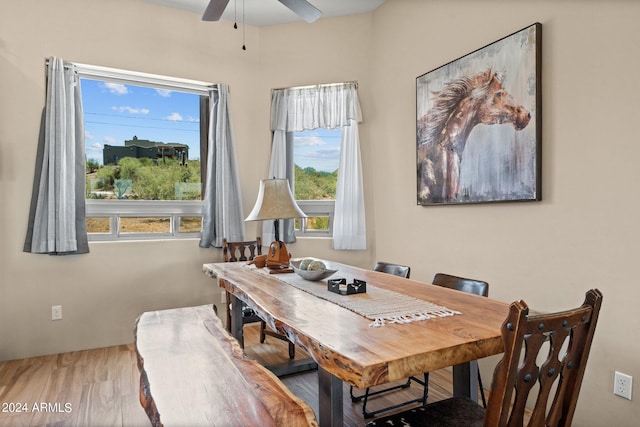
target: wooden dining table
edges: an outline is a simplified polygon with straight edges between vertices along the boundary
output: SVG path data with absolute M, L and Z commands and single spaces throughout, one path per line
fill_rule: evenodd
M 280 275 L 265 274 L 242 263 L 216 263 L 203 265 L 203 272 L 218 280 L 219 286 L 227 291 L 233 300 L 232 333 L 242 340 L 241 305 L 233 302 L 238 300 L 250 307 L 270 326 L 307 351 L 318 365 L 319 403 L 319 422 L 321 426 L 343 426 L 343 382 L 362 389 L 453 365 L 453 395 L 467 396 L 477 401 L 478 388 L 477 375 L 477 359 L 503 352 L 501 326 L 508 313 L 508 304 L 495 300 L 395 276 L 326 260 L 327 268 L 338 270 L 331 278 L 343 276 L 365 281 L 368 290 L 375 288 L 383 289 L 448 308 L 460 314 L 403 323 L 386 322 L 380 326 L 373 326 L 372 320 L 352 310 L 286 283 Z M 342 295 L 341 297 L 367 299 L 369 294 Z M 327 281 L 313 282 L 319 287 L 327 287 Z

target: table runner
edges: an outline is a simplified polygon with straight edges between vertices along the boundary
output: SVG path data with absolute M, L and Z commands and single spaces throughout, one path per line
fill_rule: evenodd
M 245 265 L 244 268 L 250 269 L 258 273 L 281 281 L 301 290 L 345 308 L 373 321 L 369 326 L 376 327 L 382 326 L 386 323 L 407 323 L 441 317 L 446 317 L 461 314 L 461 312 L 437 305 L 430 302 L 392 291 L 376 287 L 368 284 L 366 293 L 349 295 L 342 295 L 334 293 L 328 290 L 326 280 L 320 281 L 308 281 L 294 273 L 273 275 L 266 270 L 257 268 L 253 265 Z M 348 283 L 352 283 L 355 278 L 348 275 L 340 274 L 334 277 L 346 278 Z

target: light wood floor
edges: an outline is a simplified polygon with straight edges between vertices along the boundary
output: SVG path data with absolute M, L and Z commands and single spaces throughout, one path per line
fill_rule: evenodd
M 138 400 L 139 378 L 134 345 L 130 344 L 105 348 L 38 357 L 0 363 L 0 426 L 81 426 L 85 427 L 122 426 L 150 426 L 149 422 Z M 248 355 L 269 364 L 288 359 L 286 343 L 268 336 L 264 345 L 258 342 L 258 324 L 245 326 L 245 350 Z M 282 378 L 283 382 L 296 394 L 306 401 L 317 413 L 318 408 L 317 385 L 317 375 L 314 371 Z M 430 373 L 429 402 L 451 396 L 451 371 L 446 369 Z M 361 412 L 361 404 L 353 404 L 349 397 L 349 388 L 344 386 L 344 426 L 362 426 L 366 424 Z M 420 390 L 414 383 L 411 388 L 372 400 L 369 406 L 370 410 L 393 403 L 405 400 L 410 396 L 419 396 Z M 296 358 L 305 357 L 304 351 L 296 347 Z

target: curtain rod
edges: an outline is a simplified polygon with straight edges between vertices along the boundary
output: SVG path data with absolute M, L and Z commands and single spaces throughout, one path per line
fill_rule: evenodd
M 332 83 L 324 84 L 320 84 L 300 86 L 289 87 L 277 88 L 273 88 L 272 91 L 281 90 L 294 90 L 314 88 L 327 87 L 345 85 L 350 84 L 354 84 L 357 90 L 358 86 L 358 82 L 356 81 L 348 81 L 346 82 Z
M 145 85 L 154 87 L 158 86 L 183 90 L 200 94 L 207 94 L 211 90 L 217 90 L 217 85 L 207 82 L 200 81 L 132 71 L 106 67 L 78 63 L 70 62 L 64 62 L 65 67 L 73 67 L 81 77 L 108 79 L 132 84 Z M 45 65 L 49 65 L 50 60 L 46 58 Z

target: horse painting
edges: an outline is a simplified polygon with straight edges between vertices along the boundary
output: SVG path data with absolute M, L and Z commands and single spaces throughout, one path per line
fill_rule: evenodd
M 502 87 L 502 75 L 490 68 L 477 74 L 457 78 L 446 83 L 440 91 L 434 92 L 432 106 L 417 122 L 417 166 L 418 204 L 450 203 L 458 201 L 461 162 L 467 140 L 472 130 L 478 125 L 511 124 L 517 132 L 523 129 L 530 123 L 531 115 L 526 108 L 514 101 L 513 97 Z

